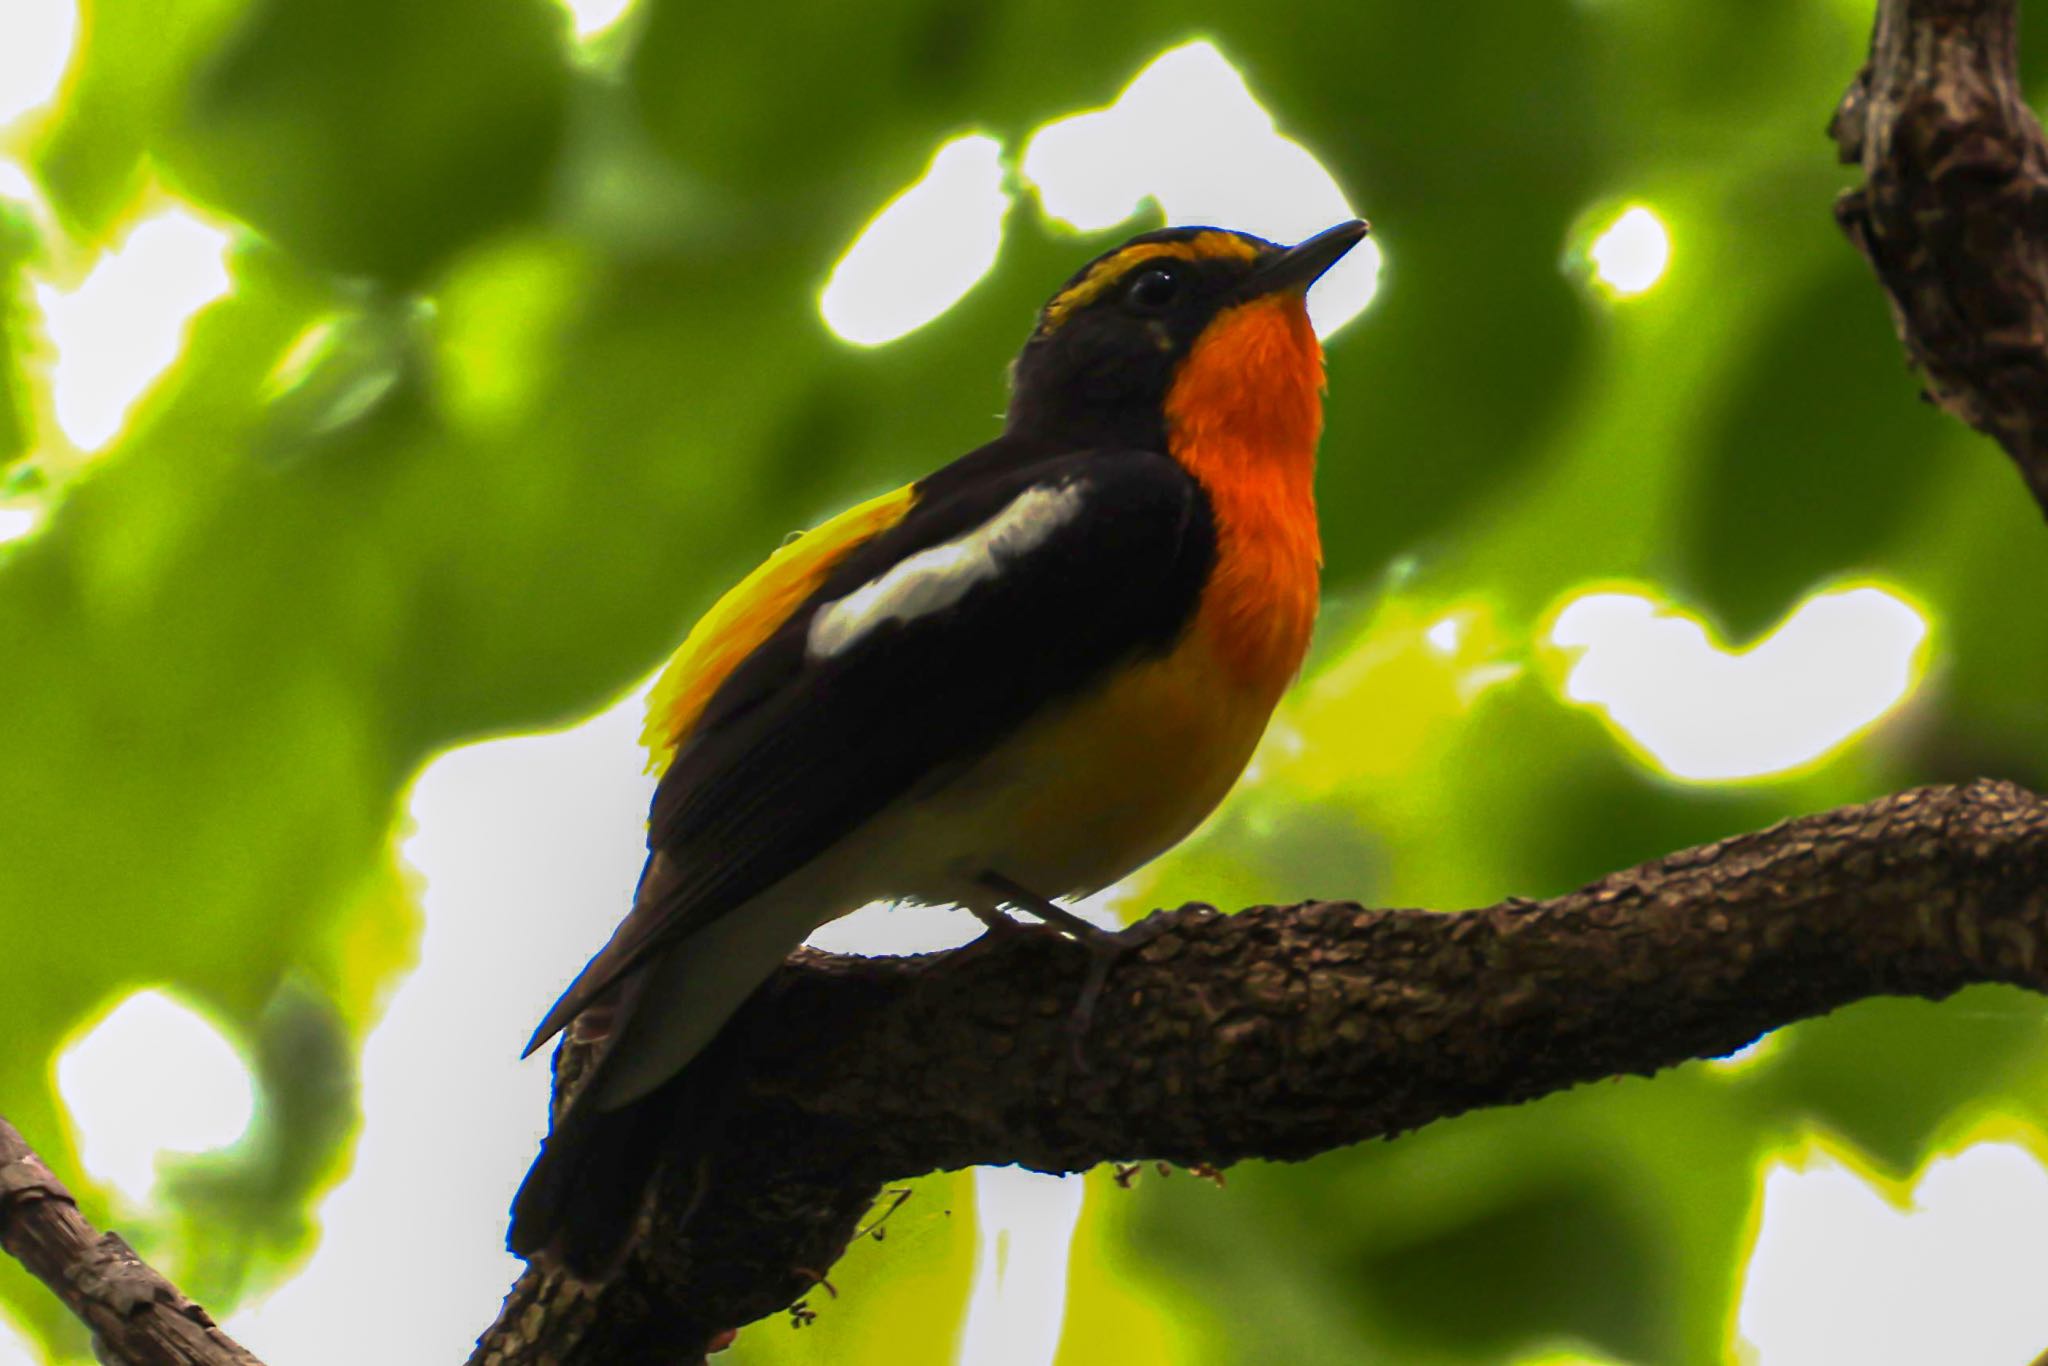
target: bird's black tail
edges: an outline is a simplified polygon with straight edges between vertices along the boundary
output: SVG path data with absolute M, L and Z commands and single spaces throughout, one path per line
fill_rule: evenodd
M 690 1171 L 691 1193 L 675 1215 L 685 1221 L 711 1177 L 712 1154 L 732 1104 L 733 1089 L 744 1052 L 729 1029 L 649 1094 L 615 1108 L 602 1110 L 596 1103 L 609 1055 L 599 1059 L 552 1128 L 513 1201 L 508 1241 L 511 1252 L 525 1259 L 548 1258 L 580 1278 L 602 1282 L 615 1272 L 629 1251 L 656 1177 L 665 1166 Z M 665 1180 L 664 1188 L 674 1192 L 679 1183 Z
M 644 1202 L 678 1119 L 674 1087 L 667 1086 L 617 1109 L 601 1110 L 585 1095 L 572 1104 L 552 1130 L 514 1198 L 508 1241 L 512 1253 L 528 1260 L 548 1255 L 579 1278 L 605 1280 L 618 1266 L 632 1242 Z

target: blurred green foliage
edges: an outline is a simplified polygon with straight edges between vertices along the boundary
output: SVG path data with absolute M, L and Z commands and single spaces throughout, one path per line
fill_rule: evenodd
M 1416 5 L 897 1 L 783 12 L 649 0 L 590 50 L 546 0 L 92 0 L 63 97 L 8 136 L 56 212 L 50 225 L 0 196 L 0 495 L 45 502 L 49 525 L 0 554 L 0 1107 L 73 1172 L 47 1069 L 63 1037 L 128 989 L 165 983 L 239 1030 L 257 1064 L 267 1118 L 235 1154 L 173 1183 L 177 1227 L 141 1231 L 219 1309 L 304 1253 L 308 1203 L 346 1160 L 351 1054 L 412 950 L 414 913 L 393 872 L 394 799 L 427 756 L 460 741 L 574 718 L 649 670 L 714 594 L 795 525 L 926 470 L 992 434 L 1005 364 L 1047 288 L 1095 249 L 1018 201 L 996 270 L 941 319 L 891 346 L 856 350 L 827 334 L 813 300 L 845 245 L 949 135 L 981 128 L 1016 152 L 1036 124 L 1109 101 L 1161 49 L 1209 35 L 1374 221 L 1389 258 L 1378 302 L 1332 344 L 1323 499 L 1331 607 L 1312 670 L 1284 715 L 1301 739 L 1150 879 L 1153 897 L 1234 904 L 1321 895 L 1447 907 L 1558 891 L 1617 866 L 1804 810 L 1982 772 L 2048 784 L 2048 618 L 2024 607 L 2048 578 L 2048 535 L 1997 452 L 1915 400 L 1878 293 L 1829 220 L 1830 196 L 1848 181 L 1821 129 L 1863 51 L 1869 7 L 1846 0 L 1486 0 L 1458 21 Z M 1816 1126 L 1901 1174 L 1985 1113 L 2038 1122 L 2048 1040 L 2031 998 L 1980 992 L 1972 1009 L 1876 1002 L 1797 1029 L 1767 1062 L 1577 1092 L 1300 1165 L 1094 1191 L 1075 1252 L 1064 1360 L 1468 1363 L 1568 1338 L 1637 1362 L 1720 1360 L 1754 1214 L 1758 1163 Z M 1907 714 L 1834 760 L 1788 778 L 1705 789 L 1660 778 L 1559 697 L 1539 632 L 1558 598 L 1593 580 L 1650 581 L 1739 640 L 1769 627 L 1818 584 L 1865 573 L 1902 587 L 1934 623 L 1934 665 Z M 184 355 L 103 454 L 66 455 L 52 419 L 33 272 L 89 257 L 170 194 L 237 225 L 232 293 L 195 320 Z M 971 1227 L 928 1214 L 916 1237 L 863 1247 L 809 1336 L 752 1335 L 734 1359 L 945 1362 L 956 1339 Z M 1609 303 L 1584 282 L 1586 235 L 1628 201 L 1654 203 L 1675 240 L 1669 276 L 1641 299 Z M 1420 630 L 1446 611 L 1478 612 L 1474 663 L 1526 666 L 1472 699 L 1424 662 Z M 5 1270 L 0 1294 L 75 1350 L 49 1301 Z

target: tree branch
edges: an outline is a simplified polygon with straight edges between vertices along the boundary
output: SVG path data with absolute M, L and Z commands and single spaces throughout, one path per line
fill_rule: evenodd
M 1834 208 L 1842 228 L 1871 263 L 1888 295 L 1909 360 L 1926 378 L 1929 396 L 1951 413 L 2000 442 L 2019 467 L 2043 512 L 2048 512 L 2048 215 L 2048 146 L 2018 83 L 2015 0 L 1881 0 L 1868 62 L 1848 89 L 1829 126 L 1844 161 L 1862 166 L 1867 184 L 1840 196 Z
M 1558 898 L 1449 914 L 1316 903 L 1222 915 L 1198 906 L 1163 915 L 1159 936 L 1116 966 L 1094 1019 L 1085 1072 L 1071 1065 L 1064 1026 L 1085 973 L 1082 951 L 1048 935 L 1005 936 L 924 958 L 868 959 L 803 954 L 735 1024 L 728 1046 L 745 1051 L 733 1112 L 710 1158 L 707 1194 L 683 1227 L 695 1183 L 673 1172 L 659 1183 L 652 1229 L 618 1278 L 599 1289 L 529 1270 L 472 1360 L 480 1364 L 692 1361 L 718 1332 L 779 1310 L 813 1286 L 843 1249 L 880 1185 L 935 1170 L 1007 1162 L 1059 1173 L 1135 1156 L 1217 1166 L 1252 1157 L 1296 1159 L 1467 1111 L 1731 1051 L 1766 1031 L 1874 995 L 1944 996 L 1978 981 L 2048 989 L 2048 802 L 2015 785 L 1982 780 L 1965 788 L 1927 788 L 1802 819 L 1647 863 Z
M 115 1234 L 98 1235 L 77 1209 L 75 1199 L 9 1123 L 0 1118 L 0 1246 L 49 1287 L 93 1332 L 101 1358 L 132 1366 L 262 1366 L 259 1361 L 219 1329 L 206 1312 L 145 1263 Z
M 657 1184 L 647 1236 L 611 1283 L 591 1287 L 538 1267 L 524 1274 L 471 1360 L 492 1366 L 615 1366 L 697 1359 L 733 1327 L 777 1311 L 810 1289 L 845 1249 L 880 1185 L 933 1170 L 1007 1161 L 1058 1172 L 1137 1155 L 1216 1166 L 1250 1157 L 1299 1158 L 1471 1110 L 1727 1052 L 1769 1029 L 1873 995 L 1941 997 L 1976 981 L 2048 990 L 2048 801 L 2007 783 L 1913 791 L 1673 855 L 1557 898 L 1448 914 L 1317 903 L 1223 915 L 1195 906 L 1156 918 L 1158 937 L 1118 965 L 1096 1016 L 1087 1069 L 1071 1065 L 1063 1025 L 1082 982 L 1079 951 L 1048 936 L 1019 936 L 912 960 L 799 956 L 720 1042 L 736 1081 L 718 1142 L 700 1169 L 667 1171 Z M 1881 0 L 1870 57 L 1836 110 L 1830 133 L 1867 182 L 1837 200 L 1836 216 L 1886 288 L 1902 340 L 1933 401 L 2000 442 L 2048 512 L 2048 145 L 2018 86 L 2014 0 Z M 0 1244 L 60 1294 L 116 1359 L 141 1366 L 259 1366 L 114 1235 L 96 1236 L 47 1167 L 0 1120 Z M 557 1061 L 569 1083 L 588 1059 L 568 1048 Z

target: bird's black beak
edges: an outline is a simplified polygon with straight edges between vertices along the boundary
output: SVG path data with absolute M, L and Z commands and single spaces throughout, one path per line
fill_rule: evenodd
M 1243 298 L 1250 299 L 1283 291 L 1304 291 L 1370 233 L 1366 221 L 1354 219 L 1327 229 L 1260 262 L 1243 285 Z

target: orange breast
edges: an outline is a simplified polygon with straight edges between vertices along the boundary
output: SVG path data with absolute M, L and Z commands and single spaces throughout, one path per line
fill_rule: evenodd
M 1271 708 L 1220 681 L 1214 643 L 1198 634 L 1182 642 L 1170 655 L 1128 667 L 1096 692 L 1049 710 L 948 790 L 944 806 L 954 820 L 971 811 L 978 834 L 955 841 L 972 863 L 993 867 L 1049 895 L 1092 892 L 1110 884 L 1183 839 L 1214 809 L 1242 773 L 1266 726 Z
M 1223 674 L 1272 705 L 1298 670 L 1308 645 L 1317 606 L 1321 557 L 1313 490 L 1314 455 L 1321 428 L 1322 354 L 1300 297 L 1287 294 L 1239 306 L 1213 320 L 1184 362 L 1168 397 L 1166 412 L 1172 454 L 1201 481 L 1210 498 L 1218 533 L 1218 562 L 1194 623 Z

